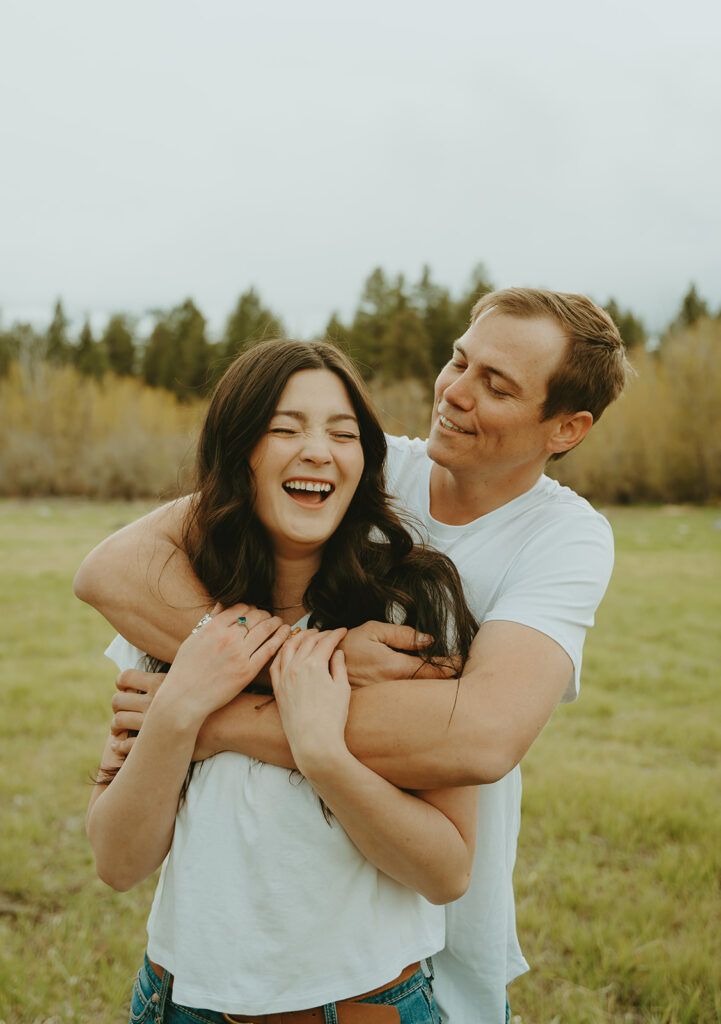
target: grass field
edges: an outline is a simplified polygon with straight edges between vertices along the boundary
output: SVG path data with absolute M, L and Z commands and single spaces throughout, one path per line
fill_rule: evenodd
M 525 761 L 524 819 L 516 877 L 519 931 L 532 971 L 510 989 L 515 1024 L 710 1024 L 721 1020 L 721 699 L 721 511 L 709 508 L 610 509 L 617 540 L 617 564 L 611 587 L 587 643 L 581 701 L 559 709 Z M 83 827 L 89 784 L 105 734 L 115 671 L 101 654 L 112 630 L 94 613 L 74 600 L 69 587 L 73 571 L 86 551 L 109 532 L 145 510 L 141 505 L 0 501 L 0 660 L 2 664 L 0 719 L 0 1024 L 114 1024 L 125 1021 L 131 983 L 144 947 L 144 926 L 153 882 L 121 896 L 97 881 Z

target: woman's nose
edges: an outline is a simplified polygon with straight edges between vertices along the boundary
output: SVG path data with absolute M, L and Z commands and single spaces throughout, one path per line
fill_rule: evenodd
M 310 461 L 318 464 L 331 462 L 331 455 L 328 440 L 324 436 L 312 434 L 304 435 L 303 447 L 302 445 L 301 458 L 306 461 Z

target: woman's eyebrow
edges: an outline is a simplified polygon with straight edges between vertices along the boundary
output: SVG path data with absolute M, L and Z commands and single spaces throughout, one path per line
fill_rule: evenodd
M 285 416 L 293 418 L 301 422 L 305 422 L 308 418 L 306 413 L 298 410 L 285 410 L 277 409 L 273 416 Z M 345 420 L 349 420 L 357 425 L 358 421 L 355 415 L 348 413 L 339 413 L 331 415 L 327 418 L 326 422 L 333 423 Z

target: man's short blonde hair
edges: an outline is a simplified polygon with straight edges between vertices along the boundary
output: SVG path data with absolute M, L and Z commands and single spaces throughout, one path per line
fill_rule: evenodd
M 550 318 L 560 326 L 568 341 L 565 359 L 548 380 L 547 392 L 541 419 L 546 420 L 560 413 L 590 412 L 596 422 L 604 409 L 621 394 L 631 369 L 619 331 L 609 314 L 584 295 L 525 288 L 508 288 L 487 293 L 473 306 L 471 322 L 492 309 L 497 313 L 526 319 L 540 317 Z

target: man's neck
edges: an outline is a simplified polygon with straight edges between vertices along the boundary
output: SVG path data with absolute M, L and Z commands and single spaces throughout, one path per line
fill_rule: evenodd
M 483 476 L 482 472 L 475 473 L 472 477 L 462 478 L 434 462 L 430 476 L 430 513 L 436 521 L 450 525 L 465 525 L 497 509 L 532 489 L 543 473 L 544 465 L 527 467 L 523 472 L 500 478 Z

